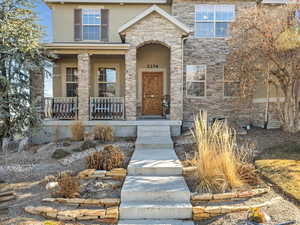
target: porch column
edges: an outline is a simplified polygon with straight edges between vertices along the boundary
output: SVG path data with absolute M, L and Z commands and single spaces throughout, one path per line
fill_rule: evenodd
M 90 64 L 90 57 L 88 53 L 82 53 L 78 55 L 78 119 L 83 121 L 85 120 L 89 120 L 89 84 Z
M 44 73 L 43 69 L 37 69 L 30 72 L 31 94 L 30 92 L 31 101 L 35 106 L 38 113 L 40 113 L 40 115 L 42 115 L 44 107 Z
M 181 40 L 177 40 L 175 44 L 171 46 L 170 53 L 170 107 L 170 119 L 173 120 L 183 120 L 183 87 L 182 66 L 182 56 L 183 52 L 182 51 Z
M 136 120 L 137 97 L 137 90 L 136 69 L 136 48 L 135 46 L 131 46 L 128 52 L 126 53 L 125 58 L 126 71 L 125 78 L 125 104 L 126 120 Z

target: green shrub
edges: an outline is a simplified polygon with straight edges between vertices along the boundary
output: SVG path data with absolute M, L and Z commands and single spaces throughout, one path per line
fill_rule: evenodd
M 61 159 L 71 154 L 71 153 L 68 152 L 63 149 L 56 149 L 54 153 L 52 154 L 52 158 L 55 159 Z

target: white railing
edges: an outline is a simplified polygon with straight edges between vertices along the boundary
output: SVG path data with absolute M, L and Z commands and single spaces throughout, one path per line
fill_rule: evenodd
M 124 97 L 90 97 L 90 120 L 124 120 Z
M 58 97 L 50 98 L 46 97 L 44 101 L 44 117 L 47 119 L 71 120 L 75 120 L 77 119 L 78 109 L 77 107 L 78 103 L 78 98 L 76 97 Z

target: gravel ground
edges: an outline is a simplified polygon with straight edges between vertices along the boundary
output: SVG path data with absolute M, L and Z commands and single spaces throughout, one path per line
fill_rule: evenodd
M 42 205 L 62 209 L 74 209 L 78 207 L 54 203 L 45 203 L 40 201 L 44 198 L 51 197 L 51 193 L 45 189 L 46 182 L 42 182 L 45 176 L 52 175 L 56 175 L 60 172 L 65 171 L 70 171 L 76 173 L 85 169 L 85 158 L 88 153 L 102 149 L 107 144 L 98 144 L 94 150 L 89 150 L 72 154 L 61 160 L 56 160 L 51 158 L 52 153 L 58 148 L 56 144 L 50 143 L 50 144 L 39 146 L 34 146 L 27 150 L 21 153 L 11 152 L 7 155 L 7 165 L 5 165 L 4 154 L 0 155 L 0 179 L 6 183 L 0 185 L 0 190 L 13 189 L 17 195 L 17 199 L 10 202 L 9 211 L 0 211 L 0 225 L 20 224 L 20 221 L 29 220 L 44 221 L 45 219 L 41 217 L 28 214 L 23 211 L 24 207 L 29 206 L 38 206 Z M 86 198 L 111 198 L 120 197 L 120 193 L 122 185 L 122 181 L 118 181 L 95 179 L 91 179 L 81 181 L 84 187 L 81 191 L 81 197 Z M 124 153 L 125 157 L 125 166 L 126 168 L 132 155 L 134 148 L 134 141 L 120 140 L 111 144 L 119 146 Z M 77 147 L 82 143 L 72 143 L 71 149 Z M 88 222 L 83 224 L 93 224 Z
M 272 225 L 295 220 L 295 224 L 300 225 L 300 209 L 294 203 L 290 201 L 283 195 L 279 194 L 272 189 L 269 193 L 268 193 L 259 197 L 252 198 L 245 201 L 229 201 L 218 203 L 203 203 L 200 205 L 212 205 L 221 204 L 225 205 L 238 204 L 252 205 L 276 199 L 270 207 L 264 207 L 264 209 L 270 216 Z M 255 156 L 259 156 L 265 149 L 288 142 L 295 142 L 300 143 L 300 134 L 289 134 L 285 133 L 280 130 L 267 130 L 256 128 L 249 131 L 247 135 L 242 135 L 238 137 L 239 143 L 244 143 L 246 142 L 255 144 L 256 147 L 255 152 Z M 247 224 L 247 211 L 242 213 L 232 213 L 199 222 L 194 221 L 198 225 L 204 225 L 208 224 L 217 225 L 242 225 Z M 175 150 L 179 158 L 182 162 L 184 166 L 189 166 L 187 159 L 191 158 L 193 154 L 193 140 L 187 132 L 186 135 L 175 139 Z M 195 181 L 193 177 L 186 177 L 187 183 L 191 191 L 195 190 Z M 272 185 L 264 181 L 260 186 L 272 186 Z

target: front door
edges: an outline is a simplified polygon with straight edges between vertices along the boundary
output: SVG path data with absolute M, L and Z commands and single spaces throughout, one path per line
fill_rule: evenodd
M 163 90 L 163 73 L 161 72 L 143 72 L 142 75 L 142 84 L 143 96 L 142 94 L 143 99 L 142 104 L 143 104 L 142 109 L 143 107 L 143 115 L 162 115 L 162 110 Z

